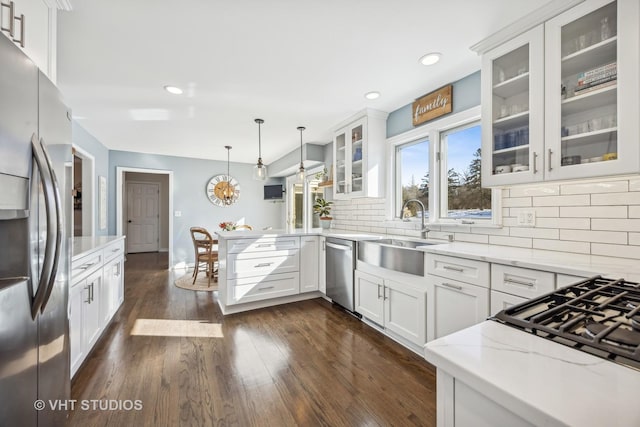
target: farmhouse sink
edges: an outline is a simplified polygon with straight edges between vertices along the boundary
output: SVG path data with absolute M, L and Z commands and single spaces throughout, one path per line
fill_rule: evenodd
M 405 273 L 420 276 L 424 276 L 424 252 L 415 248 L 419 246 L 425 246 L 435 244 L 426 242 L 390 238 L 368 241 L 362 241 L 358 242 L 358 260 L 371 265 Z

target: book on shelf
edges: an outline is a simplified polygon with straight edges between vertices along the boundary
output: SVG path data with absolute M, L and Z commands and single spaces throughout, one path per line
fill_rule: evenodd
M 607 64 L 585 71 L 578 74 L 578 79 L 591 77 L 592 76 L 602 74 L 608 72 L 617 70 L 617 65 L 616 61 L 611 63 Z
M 615 79 L 610 79 L 606 81 L 586 87 L 580 88 L 576 88 L 575 93 L 576 96 L 580 95 L 601 89 L 611 86 L 615 85 L 618 81 L 614 78 Z

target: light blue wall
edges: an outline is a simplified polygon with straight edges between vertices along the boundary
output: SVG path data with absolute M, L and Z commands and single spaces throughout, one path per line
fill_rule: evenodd
M 173 259 L 174 265 L 184 262 L 193 263 L 193 248 L 189 231 L 191 226 L 203 226 L 211 232 L 217 231 L 219 223 L 225 221 L 241 221 L 259 230 L 265 227 L 284 228 L 285 223 L 284 202 L 264 201 L 263 186 L 267 184 L 283 183 L 281 179 L 271 179 L 264 182 L 252 180 L 253 164 L 230 163 L 230 174 L 240 182 L 240 197 L 234 205 L 224 208 L 213 205 L 206 196 L 205 187 L 211 177 L 220 174 L 226 174 L 228 164 L 224 161 L 218 161 L 111 150 L 109 154 L 109 234 L 116 234 L 116 167 L 125 167 L 173 171 L 173 211 L 181 211 L 181 217 L 173 217 Z
M 111 231 L 109 227 L 103 230 L 99 230 L 98 188 L 99 182 L 98 177 L 103 176 L 107 178 L 107 182 L 110 183 L 109 168 L 109 150 L 92 135 L 88 132 L 80 125 L 76 121 L 72 121 L 72 140 L 73 144 L 91 155 L 95 157 L 95 177 L 94 181 L 95 185 L 94 191 L 96 203 L 94 215 L 95 231 L 95 235 L 107 235 Z M 112 202 L 108 201 L 108 206 L 112 206 Z
M 480 86 L 480 70 L 453 83 L 453 109 L 452 113 L 463 111 L 475 106 L 480 105 L 481 100 L 480 95 L 481 91 Z M 412 121 L 412 102 L 390 113 L 387 119 L 387 137 L 391 137 L 405 132 L 414 128 Z M 439 88 L 433 88 L 434 91 Z

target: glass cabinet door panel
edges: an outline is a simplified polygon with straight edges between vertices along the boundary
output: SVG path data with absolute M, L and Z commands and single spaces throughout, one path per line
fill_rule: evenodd
M 352 146 L 351 153 L 351 185 L 350 192 L 359 192 L 363 190 L 363 126 L 361 125 L 352 128 L 351 133 Z
M 561 117 L 560 136 L 560 168 L 618 159 L 617 110 L 618 98 L 617 81 L 617 2 L 612 2 L 562 26 L 560 34 L 561 38 Z
M 346 133 L 342 133 L 337 135 L 335 141 L 336 146 L 335 149 L 335 182 L 334 184 L 336 193 L 340 194 L 344 194 L 347 192 L 346 171 L 346 155 L 347 151 L 346 140 Z

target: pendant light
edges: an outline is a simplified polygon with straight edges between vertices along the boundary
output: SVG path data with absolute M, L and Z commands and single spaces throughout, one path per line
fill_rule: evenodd
M 226 148 L 228 153 L 227 170 L 227 178 L 225 182 L 225 188 L 223 191 L 223 201 L 225 205 L 231 205 L 233 202 L 233 197 L 235 189 L 233 187 L 230 183 L 231 179 L 230 172 L 230 151 L 233 147 L 228 145 L 224 147 Z
M 296 176 L 298 182 L 303 182 L 305 178 L 305 170 L 303 162 L 303 150 L 302 133 L 306 128 L 301 126 L 296 129 L 301 132 L 300 133 L 300 166 Z
M 261 125 L 265 121 L 262 119 L 257 118 L 254 120 L 258 125 L 259 130 L 258 134 L 259 138 L 259 155 L 257 163 L 253 169 L 253 179 L 263 181 L 267 179 L 267 167 L 263 164 L 261 156 Z

